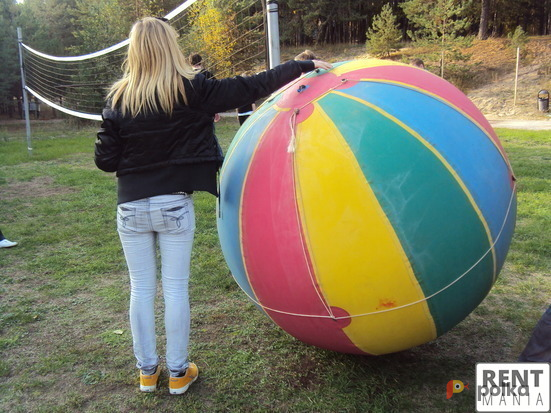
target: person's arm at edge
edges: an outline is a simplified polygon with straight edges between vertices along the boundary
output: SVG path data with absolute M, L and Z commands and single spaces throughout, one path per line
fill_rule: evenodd
M 222 112 L 240 107 L 267 96 L 298 77 L 303 73 L 311 71 L 317 68 L 326 69 L 332 68 L 331 64 L 321 61 L 316 60 L 312 61 L 289 61 L 264 72 L 252 76 L 244 77 L 238 76 L 231 78 L 210 81 L 202 77 L 195 79 L 197 83 L 191 83 L 197 87 L 190 90 L 193 95 L 196 91 L 195 99 L 191 99 L 191 105 L 208 112 L 215 113 Z

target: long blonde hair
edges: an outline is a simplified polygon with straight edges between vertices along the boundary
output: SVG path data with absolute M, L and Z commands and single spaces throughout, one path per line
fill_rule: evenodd
M 146 17 L 134 24 L 130 33 L 130 40 L 127 57 L 123 65 L 123 77 L 113 84 L 108 94 L 108 99 L 112 99 L 112 106 L 120 105 L 123 116 L 129 113 L 133 118 L 141 113 L 157 113 L 161 111 L 171 114 L 180 94 L 187 105 L 187 101 L 182 76 L 192 80 L 196 73 L 186 60 L 179 47 L 177 40 L 178 34 L 170 25 L 156 18 Z

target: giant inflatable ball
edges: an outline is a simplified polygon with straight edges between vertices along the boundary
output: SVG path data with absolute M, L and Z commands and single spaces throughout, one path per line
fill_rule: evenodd
M 428 342 L 450 330 L 476 308 L 490 290 L 504 262 L 514 230 L 516 211 L 515 179 L 504 151 L 490 124 L 468 98 L 450 83 L 424 70 L 395 62 L 372 59 L 339 63 L 330 71 L 311 72 L 274 94 L 242 126 L 228 150 L 221 174 L 218 230 L 224 256 L 235 279 L 248 297 L 285 331 L 305 343 L 340 352 L 377 355 L 399 351 Z

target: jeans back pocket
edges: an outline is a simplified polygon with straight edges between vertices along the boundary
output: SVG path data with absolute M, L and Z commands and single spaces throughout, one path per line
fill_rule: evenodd
M 134 208 L 122 205 L 119 205 L 117 209 L 117 226 L 119 230 L 124 229 L 133 231 L 137 231 L 136 220 L 136 208 Z
M 187 201 L 186 203 L 172 207 L 168 208 L 161 208 L 162 215 L 165 223 L 166 228 L 168 232 L 176 232 L 187 231 L 191 229 L 191 215 Z

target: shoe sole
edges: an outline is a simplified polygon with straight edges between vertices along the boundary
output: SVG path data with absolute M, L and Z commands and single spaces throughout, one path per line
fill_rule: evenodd
M 161 373 L 160 368 L 158 365 L 156 370 L 153 375 L 144 375 L 140 373 L 140 391 L 143 392 L 154 392 L 158 389 L 160 373 Z M 146 385 L 141 383 L 150 383 L 150 385 Z
M 149 386 L 140 385 L 140 391 L 143 392 L 155 392 L 157 389 L 157 385 Z
M 181 388 L 175 389 L 169 388 L 169 393 L 173 395 L 179 395 L 185 393 L 191 385 L 193 383 L 197 380 L 198 376 L 196 376 L 190 383 L 185 386 Z

